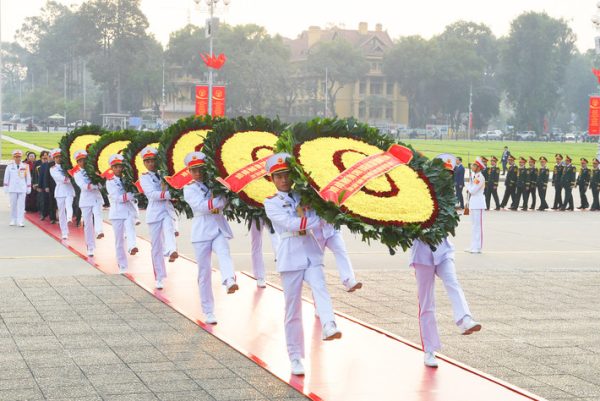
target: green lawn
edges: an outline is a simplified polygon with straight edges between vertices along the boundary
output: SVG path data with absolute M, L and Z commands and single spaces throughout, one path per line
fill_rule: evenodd
M 527 159 L 531 156 L 537 159 L 542 155 L 548 158 L 551 167 L 554 163 L 554 155 L 560 152 L 563 156 L 568 155 L 573 159 L 573 164 L 579 167 L 580 163 L 580 158 L 584 157 L 590 161 L 595 157 L 598 147 L 598 143 L 571 143 L 549 142 L 494 141 L 438 140 L 425 140 L 410 139 L 401 141 L 407 144 L 411 144 L 415 149 L 420 151 L 430 158 L 441 153 L 450 153 L 462 157 L 463 163 L 467 163 L 468 159 L 472 162 L 477 156 L 484 156 L 489 159 L 493 154 L 500 159 L 503 151 L 504 146 L 508 146 L 509 150 L 513 156 L 517 158 L 521 156 Z
M 33 132 L 3 131 L 3 135 L 9 136 L 16 139 L 42 147 L 48 150 L 58 147 L 58 143 L 64 134 L 64 133 Z M 5 140 L 2 140 L 2 152 L 0 158 L 2 160 L 9 160 L 13 158 L 11 154 L 14 149 L 20 149 L 26 152 L 29 150 L 19 145 L 14 144 Z M 40 153 L 36 151 L 38 158 Z

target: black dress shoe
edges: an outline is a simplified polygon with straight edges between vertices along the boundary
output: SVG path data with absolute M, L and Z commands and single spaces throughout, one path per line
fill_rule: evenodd
M 56 220 L 51 220 L 50 223 L 52 224 L 56 224 Z
M 46 218 L 46 216 L 42 216 L 40 219 L 40 221 L 44 221 Z
M 508 209 L 515 211 L 519 208 L 516 207 L 511 207 Z
M 563 211 L 567 210 L 565 208 L 561 208 L 557 210 Z
M 500 207 L 496 207 L 495 210 L 497 211 L 501 209 Z

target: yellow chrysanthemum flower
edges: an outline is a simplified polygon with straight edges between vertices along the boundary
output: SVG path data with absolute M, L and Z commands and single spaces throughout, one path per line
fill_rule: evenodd
M 116 141 L 111 143 L 104 147 L 97 156 L 97 163 L 99 172 L 102 173 L 106 171 L 110 167 L 109 163 L 109 159 L 111 155 L 118 153 L 125 149 L 129 145 L 130 141 L 126 140 L 121 141 Z
M 71 144 L 69 148 L 69 153 L 72 165 L 75 166 L 76 162 L 74 157 L 74 153 L 79 150 L 85 150 L 91 144 L 95 143 L 101 136 L 97 134 L 87 134 L 81 135 L 76 137 Z
M 199 146 L 203 144 L 209 130 L 193 130 L 195 131 L 190 131 L 182 135 L 172 146 L 172 159 L 174 170 L 174 172 L 178 172 L 186 167 L 184 161 L 185 156 L 190 152 L 195 151 Z

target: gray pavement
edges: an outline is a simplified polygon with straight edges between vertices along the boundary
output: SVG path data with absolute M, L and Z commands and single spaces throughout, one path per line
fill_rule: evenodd
M 0 286 L 0 361 L 13 369 L 0 369 L 0 399 L 119 399 L 295 399 L 300 395 L 124 278 L 100 275 L 85 263 L 69 258 L 67 252 L 64 259 L 47 259 L 45 268 L 27 273 L 23 278 L 11 277 L 21 259 L 0 259 Z M 600 212 L 486 212 L 484 254 L 474 256 L 461 251 L 469 244 L 470 223 L 468 217 L 462 219 L 455 239 L 458 273 L 474 316 L 483 324 L 483 332 L 467 337 L 461 336 L 452 321 L 450 307 L 442 285 L 437 285 L 438 319 L 446 355 L 552 400 L 600 400 L 600 322 L 597 317 L 600 300 L 600 248 L 597 240 L 600 229 Z M 329 286 L 336 309 L 418 343 L 419 337 L 415 281 L 403 252 L 391 257 L 385 248 L 377 244 L 367 245 L 345 231 L 348 248 L 358 276 L 366 285 L 362 290 L 349 295 L 341 289 L 331 254 L 326 257 Z M 5 239 L 0 246 L 1 256 L 30 256 L 24 268 L 40 262 L 32 256 L 61 255 L 63 248 L 53 240 L 42 246 L 30 247 L 29 243 L 44 244 L 44 235 L 33 227 L 15 228 L 1 223 L 0 237 L 23 236 L 8 245 Z M 231 244 L 237 270 L 249 270 L 249 239 L 244 226 L 234 225 L 235 238 Z M 190 223 L 182 219 L 180 226 L 179 249 L 188 256 L 193 256 L 189 235 Z M 271 280 L 278 283 L 269 242 L 265 235 L 266 258 Z M 72 270 L 61 277 L 49 277 L 52 271 L 66 260 L 73 262 Z M 0 220 L 6 216 L 6 197 L 0 194 Z M 139 233 L 144 237 L 146 228 L 142 223 Z M 237 390 L 217 388 L 214 383 Z M 92 276 L 82 275 L 85 270 L 93 272 Z M 145 373 L 149 368 L 161 373 Z

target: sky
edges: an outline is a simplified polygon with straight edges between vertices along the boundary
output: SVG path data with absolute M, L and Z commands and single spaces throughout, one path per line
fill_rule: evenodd
M 415 1 L 395 0 L 371 0 L 367 1 L 349 0 L 232 0 L 226 8 L 222 0 L 216 6 L 216 15 L 229 24 L 255 23 L 266 27 L 269 33 L 294 38 L 310 26 L 328 27 L 334 25 L 356 30 L 360 21 L 368 22 L 370 29 L 374 29 L 376 23 L 381 23 L 393 39 L 416 34 L 428 38 L 441 32 L 446 25 L 461 19 L 488 25 L 497 37 L 509 34 L 511 21 L 525 11 L 544 11 L 553 17 L 565 19 L 577 36 L 577 46 L 582 52 L 594 46 L 594 37 L 597 33 L 590 20 L 597 11 L 596 0 L 504 0 L 500 1 L 480 0 L 419 0 Z M 170 33 L 184 26 L 190 21 L 200 26 L 208 16 L 205 0 L 200 0 L 200 6 L 196 5 L 195 0 L 142 0 L 141 6 L 150 23 L 150 31 L 165 46 L 168 42 Z M 10 41 L 26 17 L 37 14 L 47 0 L 0 0 L 1 13 L 0 26 L 3 41 Z M 83 0 L 56 0 L 66 5 L 81 4 Z

